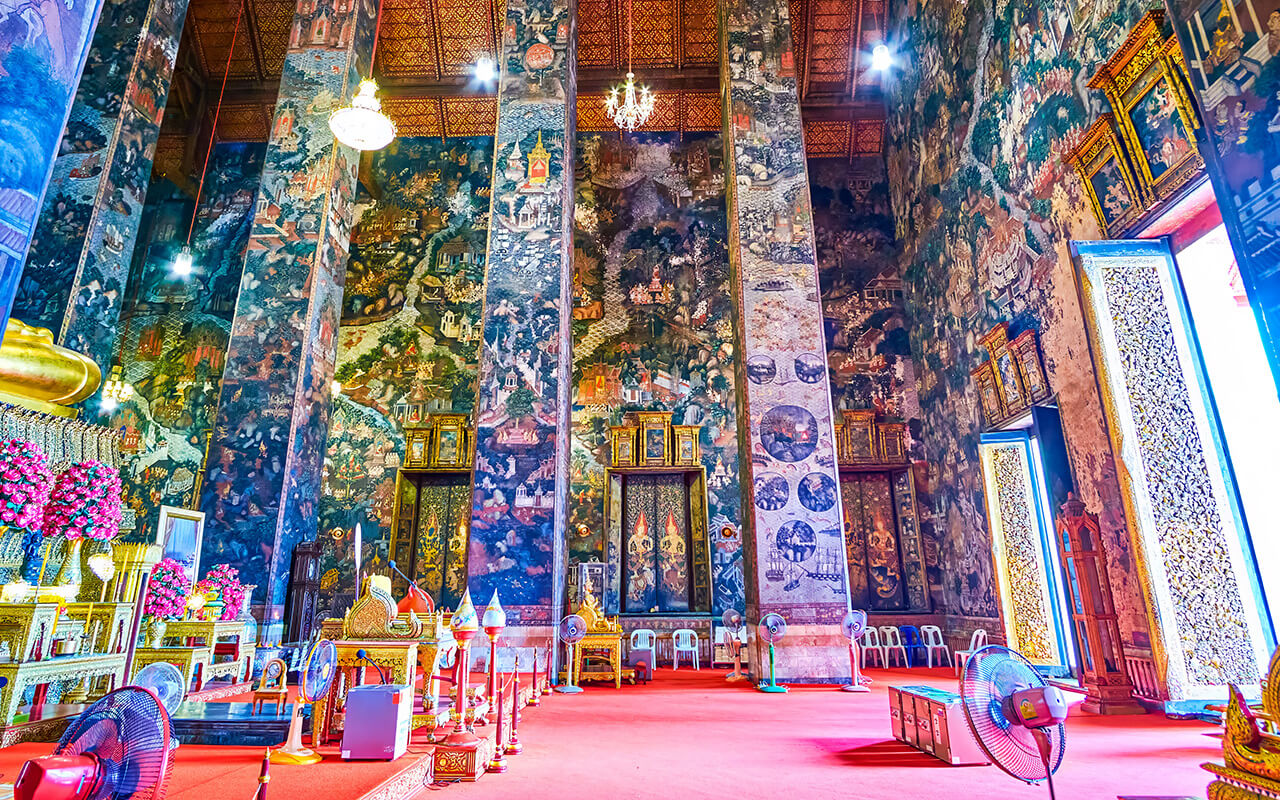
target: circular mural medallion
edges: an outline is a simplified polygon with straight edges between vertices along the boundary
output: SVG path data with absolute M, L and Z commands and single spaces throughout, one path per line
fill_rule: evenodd
M 777 373 L 776 364 L 773 358 L 765 355 L 756 355 L 749 358 L 746 363 L 747 378 L 752 382 L 759 385 L 771 382 L 775 379 Z
M 823 380 L 827 374 L 827 369 L 821 358 L 813 353 L 803 353 L 794 360 L 794 368 L 796 376 L 800 381 L 811 384 L 817 383 Z
M 780 474 L 769 472 L 763 472 L 754 477 L 754 505 L 763 510 L 777 510 L 785 507 L 789 499 L 789 486 L 786 479 Z
M 545 69 L 551 66 L 554 60 L 554 51 L 549 45 L 541 43 L 535 43 L 527 49 L 525 56 L 525 64 L 529 69 L 538 70 Z
M 810 525 L 800 520 L 793 520 L 786 523 L 778 530 L 775 541 L 777 548 L 786 560 L 795 563 L 803 562 L 813 555 L 816 549 L 816 534 Z
M 807 410 L 798 406 L 786 405 L 779 405 L 765 412 L 761 419 L 759 433 L 761 443 L 765 450 L 777 460 L 785 462 L 800 462 L 813 453 L 818 443 L 818 428 L 816 418 Z
M 824 512 L 835 506 L 837 495 L 837 489 L 835 481 L 829 475 L 821 473 L 810 473 L 802 478 L 797 489 L 797 495 L 800 502 L 805 508 L 815 512 Z

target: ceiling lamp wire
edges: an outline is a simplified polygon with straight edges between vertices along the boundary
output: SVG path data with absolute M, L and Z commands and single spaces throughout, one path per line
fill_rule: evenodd
M 378 85 L 372 76 L 375 63 L 381 24 L 381 0 L 376 0 L 377 4 L 373 45 L 370 58 L 370 76 L 360 81 L 351 103 L 336 110 L 329 116 L 329 125 L 336 139 L 341 143 L 360 151 L 372 151 L 381 150 L 393 141 L 396 135 L 396 129 L 392 120 L 382 111 L 381 104 L 377 97 Z
M 633 131 L 645 123 L 653 112 L 655 103 L 655 95 L 645 86 L 636 87 L 632 64 L 633 35 L 632 30 L 632 0 L 627 0 L 627 44 L 628 70 L 623 84 L 611 88 L 606 100 L 606 111 L 620 129 Z

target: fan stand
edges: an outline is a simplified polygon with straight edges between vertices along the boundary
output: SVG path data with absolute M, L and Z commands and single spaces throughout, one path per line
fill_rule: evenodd
M 850 638 L 850 650 L 852 682 L 850 684 L 841 686 L 841 690 L 847 692 L 854 692 L 865 693 L 870 692 L 870 688 L 861 684 L 861 678 L 857 640 L 854 638 Z
M 770 642 L 769 647 L 770 673 L 768 684 L 763 684 L 758 687 L 760 691 L 768 693 L 787 693 L 788 687 L 776 683 L 775 658 L 775 648 L 774 643 Z
M 558 693 L 571 694 L 579 693 L 583 691 L 581 687 L 574 684 L 574 679 L 573 670 L 575 661 L 574 658 L 574 643 L 567 643 L 567 654 L 566 673 L 567 679 L 565 685 L 558 685 L 554 687 L 554 691 Z
M 322 760 L 322 756 L 314 751 L 304 746 L 302 742 L 302 702 L 300 697 L 294 702 L 288 736 L 286 743 L 278 749 L 270 751 L 270 763 L 292 765 L 308 765 L 317 763 Z
M 741 653 L 742 645 L 735 634 L 730 640 L 733 644 L 734 663 L 733 670 L 726 677 L 726 681 L 736 681 L 746 679 L 748 676 L 742 671 L 741 664 Z
M 1049 791 L 1050 800 L 1056 800 L 1056 796 L 1052 779 L 1051 758 L 1051 744 L 1048 736 L 1042 728 L 1030 728 L 1031 735 L 1035 739 L 1046 773 L 1046 781 Z

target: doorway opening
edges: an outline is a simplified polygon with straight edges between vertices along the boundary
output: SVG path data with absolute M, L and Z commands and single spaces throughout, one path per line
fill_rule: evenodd
M 467 585 L 467 555 L 472 501 L 470 472 L 465 470 L 412 470 L 400 469 L 397 481 L 397 496 L 390 551 L 399 566 L 432 600 L 436 608 L 457 608 Z M 392 578 L 397 597 L 408 591 L 403 579 L 397 575 Z

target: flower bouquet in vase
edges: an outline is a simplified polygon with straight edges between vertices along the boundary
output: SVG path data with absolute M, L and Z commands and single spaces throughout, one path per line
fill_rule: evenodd
M 180 618 L 185 610 L 188 597 L 192 590 L 192 584 L 183 564 L 172 558 L 165 558 L 156 564 L 151 571 L 143 611 L 145 622 L 147 643 L 149 647 L 159 647 L 166 627 L 165 620 Z
M 245 588 L 238 579 L 238 570 L 225 563 L 215 565 L 195 587 L 195 592 L 215 592 L 217 596 L 216 601 L 205 606 L 201 619 L 211 620 L 230 621 L 238 618 L 242 609 L 246 593 Z
M 73 598 L 81 582 L 80 558 L 82 541 L 86 538 L 104 541 L 114 538 L 118 533 L 122 514 L 121 481 L 118 470 L 96 460 L 74 463 L 58 475 L 43 514 L 42 529 L 46 537 L 62 536 L 71 544 L 55 582 L 69 600 Z

